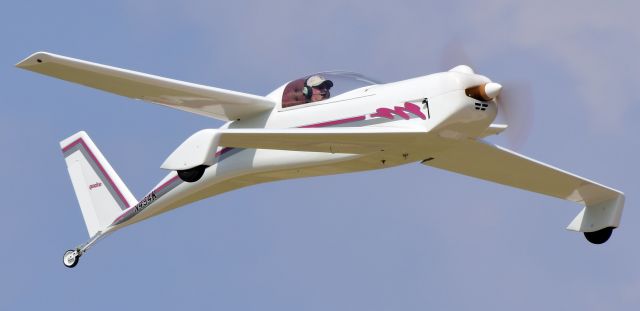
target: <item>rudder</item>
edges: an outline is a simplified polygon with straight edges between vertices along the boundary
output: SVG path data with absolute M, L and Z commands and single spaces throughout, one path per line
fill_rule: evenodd
M 124 210 L 136 202 L 135 198 L 85 131 L 81 131 L 63 140 L 60 144 L 67 166 L 70 177 L 90 236 L 110 225 Z

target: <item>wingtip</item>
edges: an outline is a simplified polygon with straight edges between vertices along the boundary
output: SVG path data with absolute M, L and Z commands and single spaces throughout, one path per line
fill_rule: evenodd
M 15 65 L 17 68 L 21 68 L 23 69 L 27 68 L 31 66 L 37 65 L 44 62 L 47 58 L 51 56 L 51 54 L 46 52 L 41 51 L 32 54 L 19 62 Z

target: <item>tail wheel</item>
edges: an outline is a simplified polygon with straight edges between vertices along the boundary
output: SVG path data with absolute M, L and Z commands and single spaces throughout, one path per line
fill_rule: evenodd
M 67 251 L 66 251 L 63 257 L 63 263 L 66 267 L 71 268 L 75 267 L 78 263 L 79 261 L 80 255 L 77 250 L 69 250 Z
M 205 170 L 208 167 L 205 165 L 201 165 L 185 170 L 179 170 L 177 171 L 178 175 L 183 181 L 188 182 L 195 182 L 199 180 L 203 175 Z
M 590 242 L 594 244 L 602 244 L 606 242 L 610 237 L 612 235 L 613 227 L 608 227 L 594 232 L 584 232 L 584 235 L 586 239 Z

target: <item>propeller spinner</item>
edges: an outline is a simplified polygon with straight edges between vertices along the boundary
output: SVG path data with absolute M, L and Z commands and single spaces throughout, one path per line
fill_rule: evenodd
M 489 101 L 495 99 L 500 93 L 502 89 L 502 85 L 494 82 L 488 83 L 472 87 L 465 89 L 466 95 L 472 98 L 482 101 Z

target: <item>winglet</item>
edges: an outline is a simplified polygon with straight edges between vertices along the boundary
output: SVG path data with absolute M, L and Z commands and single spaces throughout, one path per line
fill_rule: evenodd
M 573 220 L 566 229 L 573 231 L 584 232 L 592 232 L 609 227 L 618 227 L 620 222 L 625 200 L 624 194 L 620 193 L 617 197 L 597 204 L 585 206 L 577 216 Z

